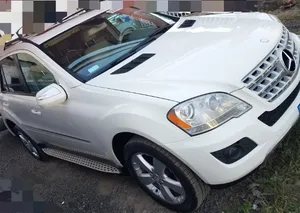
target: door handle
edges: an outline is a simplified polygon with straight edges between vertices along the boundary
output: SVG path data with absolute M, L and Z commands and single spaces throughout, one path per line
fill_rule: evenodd
M 41 111 L 35 110 L 36 109 L 31 109 L 31 113 L 38 115 L 41 115 Z
M 3 102 L 3 106 L 4 106 L 8 107 L 9 105 L 9 103 L 7 102 Z

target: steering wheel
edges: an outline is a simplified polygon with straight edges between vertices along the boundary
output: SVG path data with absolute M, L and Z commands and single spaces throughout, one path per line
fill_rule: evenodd
M 123 42 L 124 38 L 125 37 L 131 34 L 134 30 L 134 28 L 133 27 L 129 27 L 125 29 L 120 36 L 120 42 Z

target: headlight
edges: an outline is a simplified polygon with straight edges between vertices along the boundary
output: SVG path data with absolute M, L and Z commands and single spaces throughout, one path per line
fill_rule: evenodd
M 237 98 L 225 93 L 211 93 L 188 100 L 176 106 L 168 112 L 167 116 L 170 121 L 177 126 L 182 129 L 190 135 L 196 135 L 213 129 L 223 124 L 233 118 L 239 117 L 246 112 L 251 109 L 251 106 Z

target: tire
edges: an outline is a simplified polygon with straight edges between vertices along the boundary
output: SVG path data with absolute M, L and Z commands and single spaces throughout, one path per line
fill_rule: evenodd
M 0 132 L 6 130 L 6 127 L 2 118 L 1 113 L 0 115 Z
M 123 38 L 125 38 L 131 34 L 134 30 L 132 27 L 129 27 L 125 29 L 120 36 L 120 42 L 121 42 L 125 41 L 126 43 L 126 39 Z
M 15 125 L 14 130 L 15 132 L 20 141 L 26 149 L 34 158 L 39 160 L 41 161 L 45 161 L 47 158 L 47 156 L 37 144 L 34 140 L 33 140 L 23 131 L 18 127 L 16 126 Z M 26 140 L 27 142 L 23 141 Z
M 179 212 L 190 212 L 196 210 L 202 203 L 209 192 L 210 188 L 185 165 L 183 163 L 170 153 L 147 139 L 141 137 L 135 136 L 124 146 L 124 155 L 125 165 L 128 169 L 130 174 L 136 179 L 142 189 L 157 202 L 171 210 Z M 145 164 L 153 166 L 151 170 L 147 169 L 150 167 L 139 167 L 139 162 L 143 164 L 145 159 L 151 164 Z M 171 186 L 167 184 L 175 180 L 176 183 L 170 188 L 164 186 Z M 181 188 L 174 188 L 178 183 L 181 184 Z M 165 170 L 160 168 L 165 168 L 161 165 L 166 165 Z M 172 196 L 168 196 L 171 192 Z M 151 162 L 151 156 L 152 158 L 152 165 Z M 172 181 L 168 178 L 171 177 Z M 174 194 L 178 195 L 180 196 L 175 196 Z M 156 167 L 160 169 L 155 169 Z M 164 198 L 168 197 L 168 199 Z

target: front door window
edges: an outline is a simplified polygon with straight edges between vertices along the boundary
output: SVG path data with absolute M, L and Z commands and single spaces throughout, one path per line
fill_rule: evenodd
M 35 94 L 42 89 L 47 86 L 53 83 L 55 83 L 55 79 L 51 72 L 33 57 L 30 55 L 25 53 L 16 54 L 19 61 L 21 69 L 28 87 L 30 93 Z

